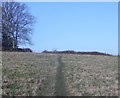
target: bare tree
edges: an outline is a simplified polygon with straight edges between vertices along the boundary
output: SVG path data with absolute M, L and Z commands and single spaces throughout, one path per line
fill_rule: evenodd
M 2 43 L 3 47 L 8 47 L 17 48 L 19 44 L 27 44 L 25 43 L 29 44 L 31 43 L 30 36 L 32 34 L 31 30 L 32 32 L 32 26 L 34 22 L 34 17 L 29 13 L 26 5 L 22 3 L 16 2 L 3 2 L 2 5 Z

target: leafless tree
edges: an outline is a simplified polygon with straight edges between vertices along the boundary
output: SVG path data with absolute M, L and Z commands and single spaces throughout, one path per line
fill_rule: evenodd
M 34 17 L 30 14 L 28 9 L 26 5 L 22 3 L 18 2 L 2 2 L 2 43 L 3 47 L 6 47 L 17 48 L 19 44 L 31 44 L 31 40 L 30 40 L 31 38 L 30 37 L 32 33 L 31 30 L 32 32 L 32 28 L 34 21 Z

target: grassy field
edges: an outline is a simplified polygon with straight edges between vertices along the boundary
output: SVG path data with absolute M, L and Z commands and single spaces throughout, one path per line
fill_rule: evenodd
M 56 54 L 49 54 L 31 53 L 3 52 L 2 55 L 2 91 L 3 95 L 18 96 L 63 96 L 61 95 L 70 96 L 117 96 L 118 94 L 118 59 L 117 57 L 107 56 L 84 55 Z
M 82 55 L 83 56 L 75 55 L 65 55 L 62 60 L 64 64 L 64 76 L 66 81 L 65 82 L 69 95 L 86 96 L 114 96 L 118 95 L 118 64 L 117 57 L 103 56 L 98 56 L 90 55 L 92 56 Z

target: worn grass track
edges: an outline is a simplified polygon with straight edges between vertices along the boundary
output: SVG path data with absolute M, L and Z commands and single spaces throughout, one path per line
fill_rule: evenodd
M 1 61 L 2 67 L 2 94 L 6 96 L 118 96 L 118 57 L 109 56 L 89 55 L 82 55 L 62 54 L 54 54 L 34 53 L 27 53 L 7 52 L 3 52 L 2 55 L 2 63 Z
M 63 70 L 64 64 L 61 59 L 62 57 L 63 56 L 58 56 L 57 60 L 58 62 L 57 72 L 56 77 L 56 96 L 66 96 L 66 92 L 65 88 L 64 77 Z

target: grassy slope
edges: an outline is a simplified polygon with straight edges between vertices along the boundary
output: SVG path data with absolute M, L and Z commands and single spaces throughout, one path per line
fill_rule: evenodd
M 29 53 L 13 53 L 3 52 L 3 88 L 3 94 L 6 95 L 27 95 L 25 96 L 32 95 L 48 95 L 46 96 L 55 95 L 62 95 L 60 94 L 69 95 L 74 95 L 72 96 L 80 95 L 84 96 L 85 95 L 102 95 L 117 95 L 117 83 L 118 85 L 117 76 L 118 68 L 117 57 L 103 56 L 97 56 L 91 55 L 93 56 L 83 55 L 59 55 L 49 54 Z M 61 90 L 59 89 L 62 88 Z
M 6 95 L 22 95 L 26 96 L 31 95 L 49 95 L 47 96 L 54 95 L 55 93 L 55 83 L 54 79 L 56 75 L 56 56 L 54 55 L 36 54 L 34 53 L 3 53 L 3 94 Z
M 66 83 L 65 82 L 68 91 L 69 93 L 69 95 L 85 96 L 89 95 L 87 96 L 117 96 L 118 94 L 118 61 L 117 57 L 106 56 L 82 55 L 64 55 L 63 59 L 62 57 L 62 61 L 63 61 L 65 66 L 64 67 L 64 72 Z

